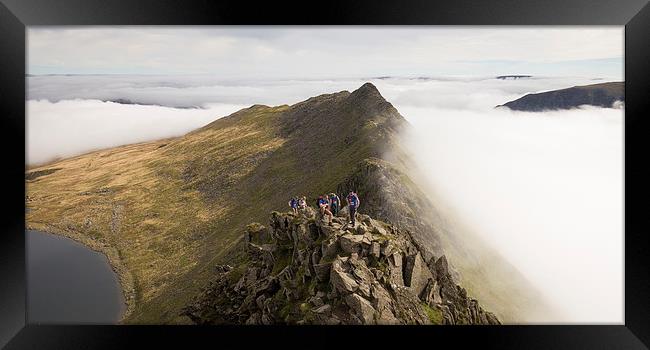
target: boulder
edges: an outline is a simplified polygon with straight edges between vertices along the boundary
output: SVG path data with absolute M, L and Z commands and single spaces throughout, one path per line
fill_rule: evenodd
M 329 280 L 332 263 L 324 263 L 320 264 L 317 264 L 313 265 L 313 267 L 315 274 L 315 278 L 320 282 L 326 282 Z
M 374 324 L 375 322 L 374 318 L 375 310 L 370 302 L 364 298 L 355 293 L 353 293 L 346 296 L 345 299 L 346 304 L 350 307 L 350 310 L 354 316 L 361 320 L 362 324 Z
M 436 280 L 430 278 L 422 291 L 419 296 L 421 300 L 430 305 L 433 304 L 438 304 L 442 303 L 442 299 L 441 299 L 439 286 Z
M 314 309 L 311 311 L 317 314 L 325 314 L 329 315 L 331 312 L 331 306 L 328 304 L 323 304 L 325 305 L 321 305 L 321 306 Z
M 269 230 L 264 226 L 258 223 L 252 223 L 246 226 L 246 233 L 247 241 L 258 244 L 268 243 L 272 239 Z
M 335 238 L 329 238 L 331 239 L 324 240 L 321 244 L 321 254 L 322 256 L 320 262 L 333 260 L 337 255 L 339 248 L 339 240 Z
M 337 259 L 332 263 L 332 267 L 330 271 L 330 282 L 335 290 L 343 294 L 351 293 L 357 290 L 359 286 L 358 284 L 352 276 L 344 270 L 343 266 L 344 262 L 341 257 L 337 257 Z
M 404 285 L 411 287 L 416 295 L 420 295 L 429 281 L 433 279 L 433 276 L 419 253 L 405 258 L 406 262 L 404 268 Z
M 339 242 L 342 250 L 347 253 L 359 253 L 361 250 L 361 244 L 364 238 L 364 237 L 359 235 L 345 234 L 339 238 Z
M 380 242 L 374 241 L 371 244 L 370 251 L 370 255 L 378 259 L 380 258 L 381 252 L 381 247 L 379 243 Z

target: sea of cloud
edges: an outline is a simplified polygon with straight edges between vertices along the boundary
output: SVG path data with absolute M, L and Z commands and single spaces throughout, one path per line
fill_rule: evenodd
M 36 164 L 107 147 L 180 135 L 251 104 L 292 104 L 318 94 L 355 89 L 370 80 L 414 127 L 403 136 L 426 177 L 425 181 L 466 224 L 514 265 L 563 313 L 562 318 L 538 320 L 544 322 L 623 323 L 623 109 L 584 107 L 572 110 L 537 113 L 517 112 L 493 107 L 529 93 L 601 82 L 590 78 L 568 77 L 544 77 L 516 80 L 498 80 L 491 77 L 463 77 L 314 80 L 224 81 L 208 76 L 38 76 L 28 78 L 27 164 Z M 143 105 L 105 102 L 118 99 Z

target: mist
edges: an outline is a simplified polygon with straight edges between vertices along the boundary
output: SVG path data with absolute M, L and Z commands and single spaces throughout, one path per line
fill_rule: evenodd
M 27 104 L 26 139 L 26 165 L 42 164 L 60 158 L 65 158 L 96 150 L 128 144 L 179 136 L 244 107 L 239 105 L 217 104 L 208 106 L 204 109 L 182 109 L 159 106 L 128 105 L 96 100 L 65 100 L 54 103 L 46 100 L 29 100 Z
M 556 312 L 550 310 L 529 321 L 540 323 L 596 323 L 623 324 L 623 109 L 584 107 L 572 110 L 537 113 L 521 112 L 493 108 L 495 100 L 508 101 L 509 89 L 486 89 L 468 83 L 462 96 L 453 96 L 453 89 L 447 91 L 451 98 L 433 97 L 428 106 L 421 101 L 397 109 L 414 125 L 403 135 L 427 182 L 423 189 L 430 188 L 472 232 L 480 237 L 520 271 L 542 294 Z

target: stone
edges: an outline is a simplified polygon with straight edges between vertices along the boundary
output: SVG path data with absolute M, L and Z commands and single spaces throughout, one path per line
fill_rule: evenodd
M 393 265 L 397 267 L 401 267 L 403 262 L 403 257 L 401 253 L 400 252 L 396 252 L 391 255 Z
M 370 255 L 378 259 L 379 258 L 380 258 L 381 251 L 381 247 L 379 243 L 379 242 L 374 241 L 371 243 L 370 254 Z
M 339 242 L 342 250 L 346 253 L 352 253 L 356 252 L 357 253 L 361 251 L 361 243 L 363 239 L 363 236 L 347 234 L 340 237 Z
M 386 241 L 385 241 L 381 248 L 381 253 L 382 255 L 387 257 L 391 256 L 396 249 L 395 245 L 392 241 L 388 240 Z
M 318 297 L 313 297 L 309 299 L 309 303 L 313 306 L 315 307 L 319 307 L 324 305 L 324 303 L 322 299 Z
M 256 325 L 261 324 L 261 315 L 258 313 L 253 313 L 255 314 L 251 314 L 251 316 L 246 320 L 245 324 L 248 325 Z
M 320 228 L 325 238 L 326 237 L 330 237 L 334 235 L 338 230 L 337 225 L 340 229 L 340 225 L 336 224 L 333 224 L 333 226 L 325 225 L 320 226 Z
M 411 287 L 416 295 L 420 295 L 425 288 L 429 280 L 434 278 L 419 253 L 406 258 L 406 263 L 404 267 L 404 285 Z
M 315 265 L 319 263 L 321 259 L 321 251 L 320 249 L 316 249 L 312 252 L 311 259 L 311 265 Z
M 345 299 L 346 304 L 350 307 L 350 309 L 356 317 L 357 316 L 361 320 L 363 324 L 375 324 L 374 318 L 375 310 L 370 302 L 357 294 L 353 293 L 346 296 Z
M 353 277 L 342 269 L 341 264 L 341 259 L 337 258 L 333 264 L 330 273 L 330 282 L 336 291 L 345 294 L 354 292 L 359 288 L 358 284 Z
M 320 264 L 317 264 L 313 265 L 313 267 L 315 274 L 315 278 L 320 282 L 326 282 L 329 280 L 332 263 L 324 263 Z
M 266 296 L 262 294 L 263 295 L 259 295 L 256 299 L 256 304 L 260 310 L 264 308 L 264 301 L 266 300 Z
M 361 242 L 363 245 L 370 246 L 373 241 L 373 238 L 372 234 L 368 233 L 365 233 Z
M 335 239 L 336 238 L 332 238 L 328 240 L 324 240 L 321 244 L 321 262 L 322 264 L 323 260 L 329 261 L 333 260 L 336 256 L 339 248 L 339 240 Z
M 449 273 L 448 268 L 448 264 L 445 256 L 444 255 L 439 258 L 438 259 L 435 264 L 435 268 L 437 276 L 443 276 L 448 274 Z
M 328 316 L 331 312 L 331 306 L 328 304 L 323 304 L 325 305 L 321 305 L 321 306 L 314 309 L 311 311 L 317 314 L 328 314 Z
M 439 304 L 443 302 L 440 296 L 439 289 L 439 285 L 435 279 L 431 278 L 428 281 L 421 293 L 420 292 L 419 298 L 424 302 L 430 305 L 433 304 Z

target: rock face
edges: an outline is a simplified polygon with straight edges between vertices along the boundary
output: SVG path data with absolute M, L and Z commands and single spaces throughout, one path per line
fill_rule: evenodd
M 590 105 L 611 108 L 616 101 L 624 102 L 624 82 L 611 82 L 582 86 L 577 86 L 565 89 L 551 91 L 526 95 L 516 100 L 495 107 L 507 107 L 513 110 L 524 111 L 537 111 L 566 109 L 575 108 L 582 105 Z
M 248 225 L 241 247 L 246 250 L 245 258 L 236 266 L 216 266 L 214 280 L 182 313 L 198 324 L 459 324 L 501 324 L 493 314 L 482 309 L 477 300 L 469 298 L 465 289 L 454 283 L 445 256 L 425 260 L 408 233 L 362 214 L 355 228 L 337 217 L 331 226 L 311 211 L 299 214 L 273 212 L 268 227 L 258 224 Z

